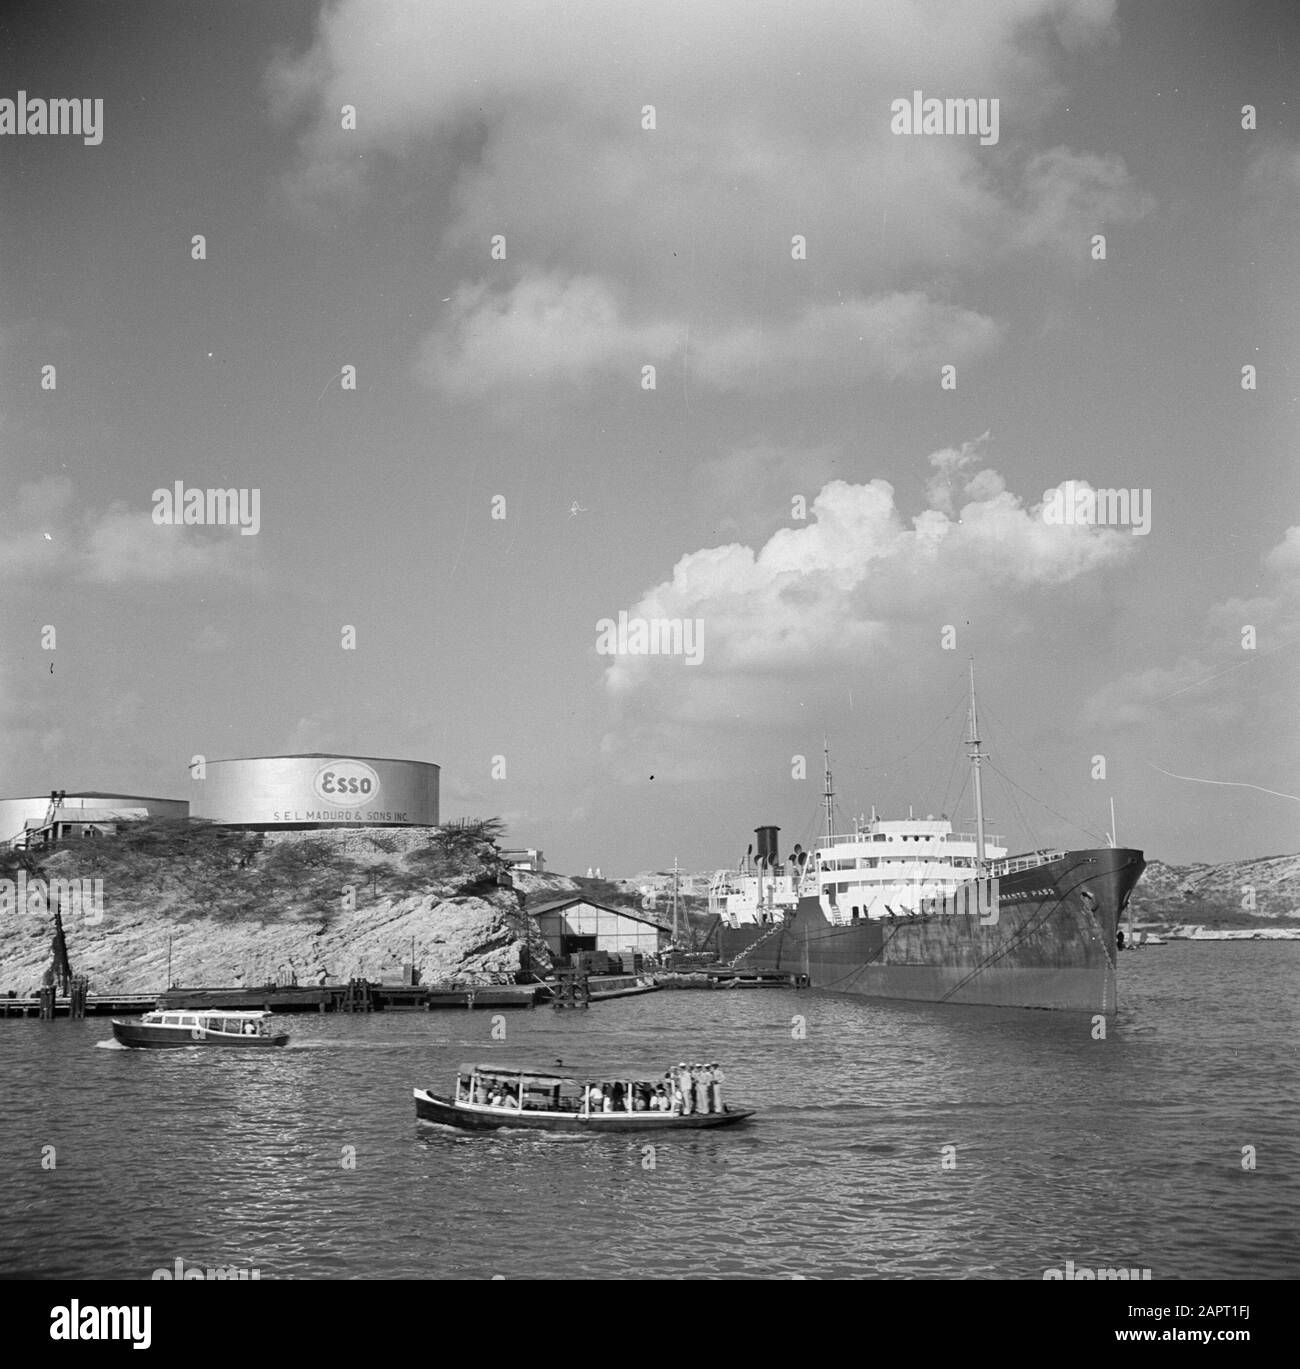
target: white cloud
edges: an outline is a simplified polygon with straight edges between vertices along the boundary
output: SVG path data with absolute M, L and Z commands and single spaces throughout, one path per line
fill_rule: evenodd
M 444 324 L 424 341 L 420 365 L 422 376 L 443 391 L 462 397 L 524 382 L 580 381 L 597 371 L 623 371 L 633 384 L 640 365 L 664 360 L 683 335 L 674 325 L 653 323 L 638 327 L 624 321 L 614 288 L 594 277 L 562 278 L 555 274 L 529 274 L 507 293 L 490 294 L 485 284 L 461 287 L 453 298 Z
M 1105 232 L 1109 227 L 1134 220 L 1152 211 L 1155 200 L 1138 191 L 1122 160 L 1114 155 L 1104 157 L 1088 154 L 1077 154 L 1062 146 L 1033 155 L 1024 170 L 1020 211 L 1007 226 L 1013 242 L 1022 247 L 1053 246 L 1083 264 L 1090 260 L 1088 253 L 1092 235 Z
M 496 397 L 504 384 L 576 378 L 662 358 L 690 342 L 691 378 L 723 389 L 795 387 L 901 374 L 979 355 L 997 343 L 1000 326 L 960 298 L 969 277 L 1030 250 L 1079 257 L 1082 236 L 1143 209 L 1120 160 L 1057 148 L 1034 156 L 1033 135 L 1063 93 L 1052 72 L 1064 48 L 1105 41 L 1116 33 L 1111 0 L 987 0 L 978 14 L 917 0 L 865 5 L 858 0 L 751 0 L 580 7 L 545 2 L 346 0 L 323 11 L 308 51 L 276 62 L 266 77 L 274 109 L 298 130 L 298 161 L 289 176 L 290 194 L 306 209 L 383 192 L 392 178 L 410 190 L 434 186 L 432 270 L 463 283 L 422 349 L 421 369 L 449 394 Z M 982 148 L 977 138 L 899 137 L 890 132 L 890 102 L 915 90 L 1000 100 L 1002 143 Z M 508 286 L 478 285 L 490 235 L 508 239 Z M 791 260 L 791 237 L 806 237 L 807 261 Z M 342 106 L 356 106 L 356 129 L 340 128 Z M 645 105 L 655 107 L 655 129 L 640 126 Z M 939 292 L 924 284 L 938 272 L 949 285 Z
M 930 372 L 937 383 L 940 364 L 962 363 L 990 351 L 1002 332 L 997 322 L 973 312 L 932 301 L 918 291 L 810 306 L 792 323 L 765 328 L 741 327 L 707 337 L 691 346 L 691 376 L 723 390 L 757 384 L 766 390 L 848 385 L 867 377 L 896 378 Z
M 761 711 L 778 697 L 763 681 L 785 688 L 792 678 L 844 668 L 862 670 L 869 646 L 895 641 L 921 628 L 937 640 L 941 626 L 980 608 L 1003 618 L 1025 597 L 1121 563 L 1134 552 L 1134 539 L 1115 529 L 1047 525 L 1036 507 L 1005 490 L 995 471 L 972 471 L 975 443 L 930 458 L 939 469 L 966 476 L 956 517 L 934 506 L 906 520 L 887 481 L 830 481 L 813 501 L 807 526 L 782 528 L 757 549 L 738 544 L 705 548 L 681 557 L 668 580 L 647 591 L 627 612 L 637 617 L 703 620 L 704 661 L 687 672 L 672 658 L 646 655 L 613 656 L 605 671 L 605 686 L 615 701 L 679 719 L 733 716 L 738 705 Z
M 109 505 L 87 528 L 82 578 L 104 584 L 135 582 L 163 584 L 186 578 L 242 577 L 247 574 L 247 548 L 240 546 L 237 530 L 224 530 L 218 541 L 206 529 L 202 538 L 185 526 L 155 525 L 149 512 L 131 510 L 119 501 Z
M 424 340 L 419 369 L 424 378 L 444 392 L 463 398 L 526 383 L 581 382 L 596 373 L 622 374 L 628 385 L 638 384 L 642 366 L 683 359 L 691 382 L 724 391 L 757 384 L 767 391 L 852 385 L 866 377 L 937 376 L 940 364 L 962 364 L 992 349 L 1000 335 L 999 324 L 976 313 L 932 302 L 917 291 L 806 307 L 794 320 L 762 327 L 741 325 L 690 331 L 685 319 L 630 322 L 625 317 L 615 288 L 598 278 L 529 273 L 507 293 L 490 293 L 484 284 L 461 288 L 452 299 L 445 322 Z
M 119 500 L 102 509 L 75 508 L 73 484 L 64 476 L 43 478 L 20 486 L 0 526 L 0 571 L 14 580 L 35 574 L 62 575 L 83 583 L 116 584 L 131 582 L 163 584 L 194 577 L 246 579 L 255 573 L 250 564 L 252 553 L 236 530 L 155 525 L 149 510 L 133 510 Z

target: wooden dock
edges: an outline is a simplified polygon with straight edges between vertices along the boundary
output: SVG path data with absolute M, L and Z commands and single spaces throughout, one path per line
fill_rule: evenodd
M 53 1000 L 53 1016 L 60 1017 L 114 1015 L 133 1015 L 151 1011 L 156 1005 L 158 995 L 100 995 L 86 994 L 83 1014 L 74 1014 L 72 996 L 55 996 Z M 42 1017 L 42 999 L 40 995 L 24 997 L 0 997 L 0 1017 Z
M 275 1013 L 413 1011 L 531 1008 L 552 992 L 545 984 L 509 985 L 387 985 L 355 980 L 340 985 L 235 987 L 202 989 L 174 988 L 159 994 L 83 994 L 84 1000 L 50 993 L 21 997 L 0 996 L 0 1018 L 23 1017 L 138 1016 L 156 1009 L 231 1010 L 267 1010 Z
M 170 1008 L 260 1008 L 276 1012 L 346 1012 L 468 1010 L 479 1008 L 530 1008 L 547 992 L 544 985 L 389 985 L 354 979 L 345 985 L 267 987 L 259 989 L 219 989 L 197 990 L 173 989 L 160 997 L 159 1006 Z

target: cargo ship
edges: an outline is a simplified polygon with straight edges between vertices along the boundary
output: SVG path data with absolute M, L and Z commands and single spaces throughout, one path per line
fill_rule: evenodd
M 737 870 L 718 871 L 710 887 L 710 908 L 718 917 L 719 959 L 741 968 L 785 971 L 809 987 L 868 997 L 1059 1010 L 1108 1015 L 1115 1010 L 1120 920 L 1145 865 L 1142 851 L 1118 846 L 1113 831 L 1108 846 L 1078 850 L 1042 849 L 1010 856 L 999 838 L 985 833 L 980 771 L 982 759 L 972 661 L 966 746 L 973 773 L 975 831 L 962 834 L 945 818 L 857 821 L 849 834 L 835 836 L 829 755 L 825 765 L 826 834 L 810 853 L 796 846 L 783 863 L 777 857 L 777 826 L 756 828 L 757 845 Z

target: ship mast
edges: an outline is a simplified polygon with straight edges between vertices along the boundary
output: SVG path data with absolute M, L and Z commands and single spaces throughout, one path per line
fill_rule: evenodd
M 679 944 L 679 914 L 678 891 L 679 869 L 678 858 L 675 854 L 674 859 L 672 896 L 672 912 L 673 940 L 674 944 Z
M 824 788 L 823 799 L 825 810 L 826 833 L 827 845 L 831 844 L 833 836 L 833 802 L 834 792 L 832 786 L 832 777 L 829 759 L 828 742 L 824 734 L 823 750 L 824 754 Z
M 982 875 L 985 865 L 985 835 L 980 766 L 983 758 L 979 742 L 974 675 L 974 663 L 972 655 L 969 666 L 970 694 L 969 716 L 970 720 L 970 734 L 967 741 L 973 772 L 973 783 L 976 819 L 976 875 Z

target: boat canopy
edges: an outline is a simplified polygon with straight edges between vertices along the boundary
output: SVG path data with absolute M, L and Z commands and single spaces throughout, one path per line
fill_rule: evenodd
M 154 1009 L 148 1016 L 166 1016 L 182 1015 L 200 1017 L 214 1017 L 258 1020 L 272 1018 L 274 1014 L 265 1010 L 245 1010 L 214 1008 L 171 1007 Z
M 658 1081 L 677 1062 L 666 1059 L 655 1063 L 605 1065 L 586 1062 L 575 1064 L 554 1064 L 544 1067 L 522 1065 L 515 1063 L 464 1063 L 459 1068 L 459 1073 L 467 1075 L 475 1072 L 496 1077 L 526 1077 L 531 1079 L 597 1081 Z

